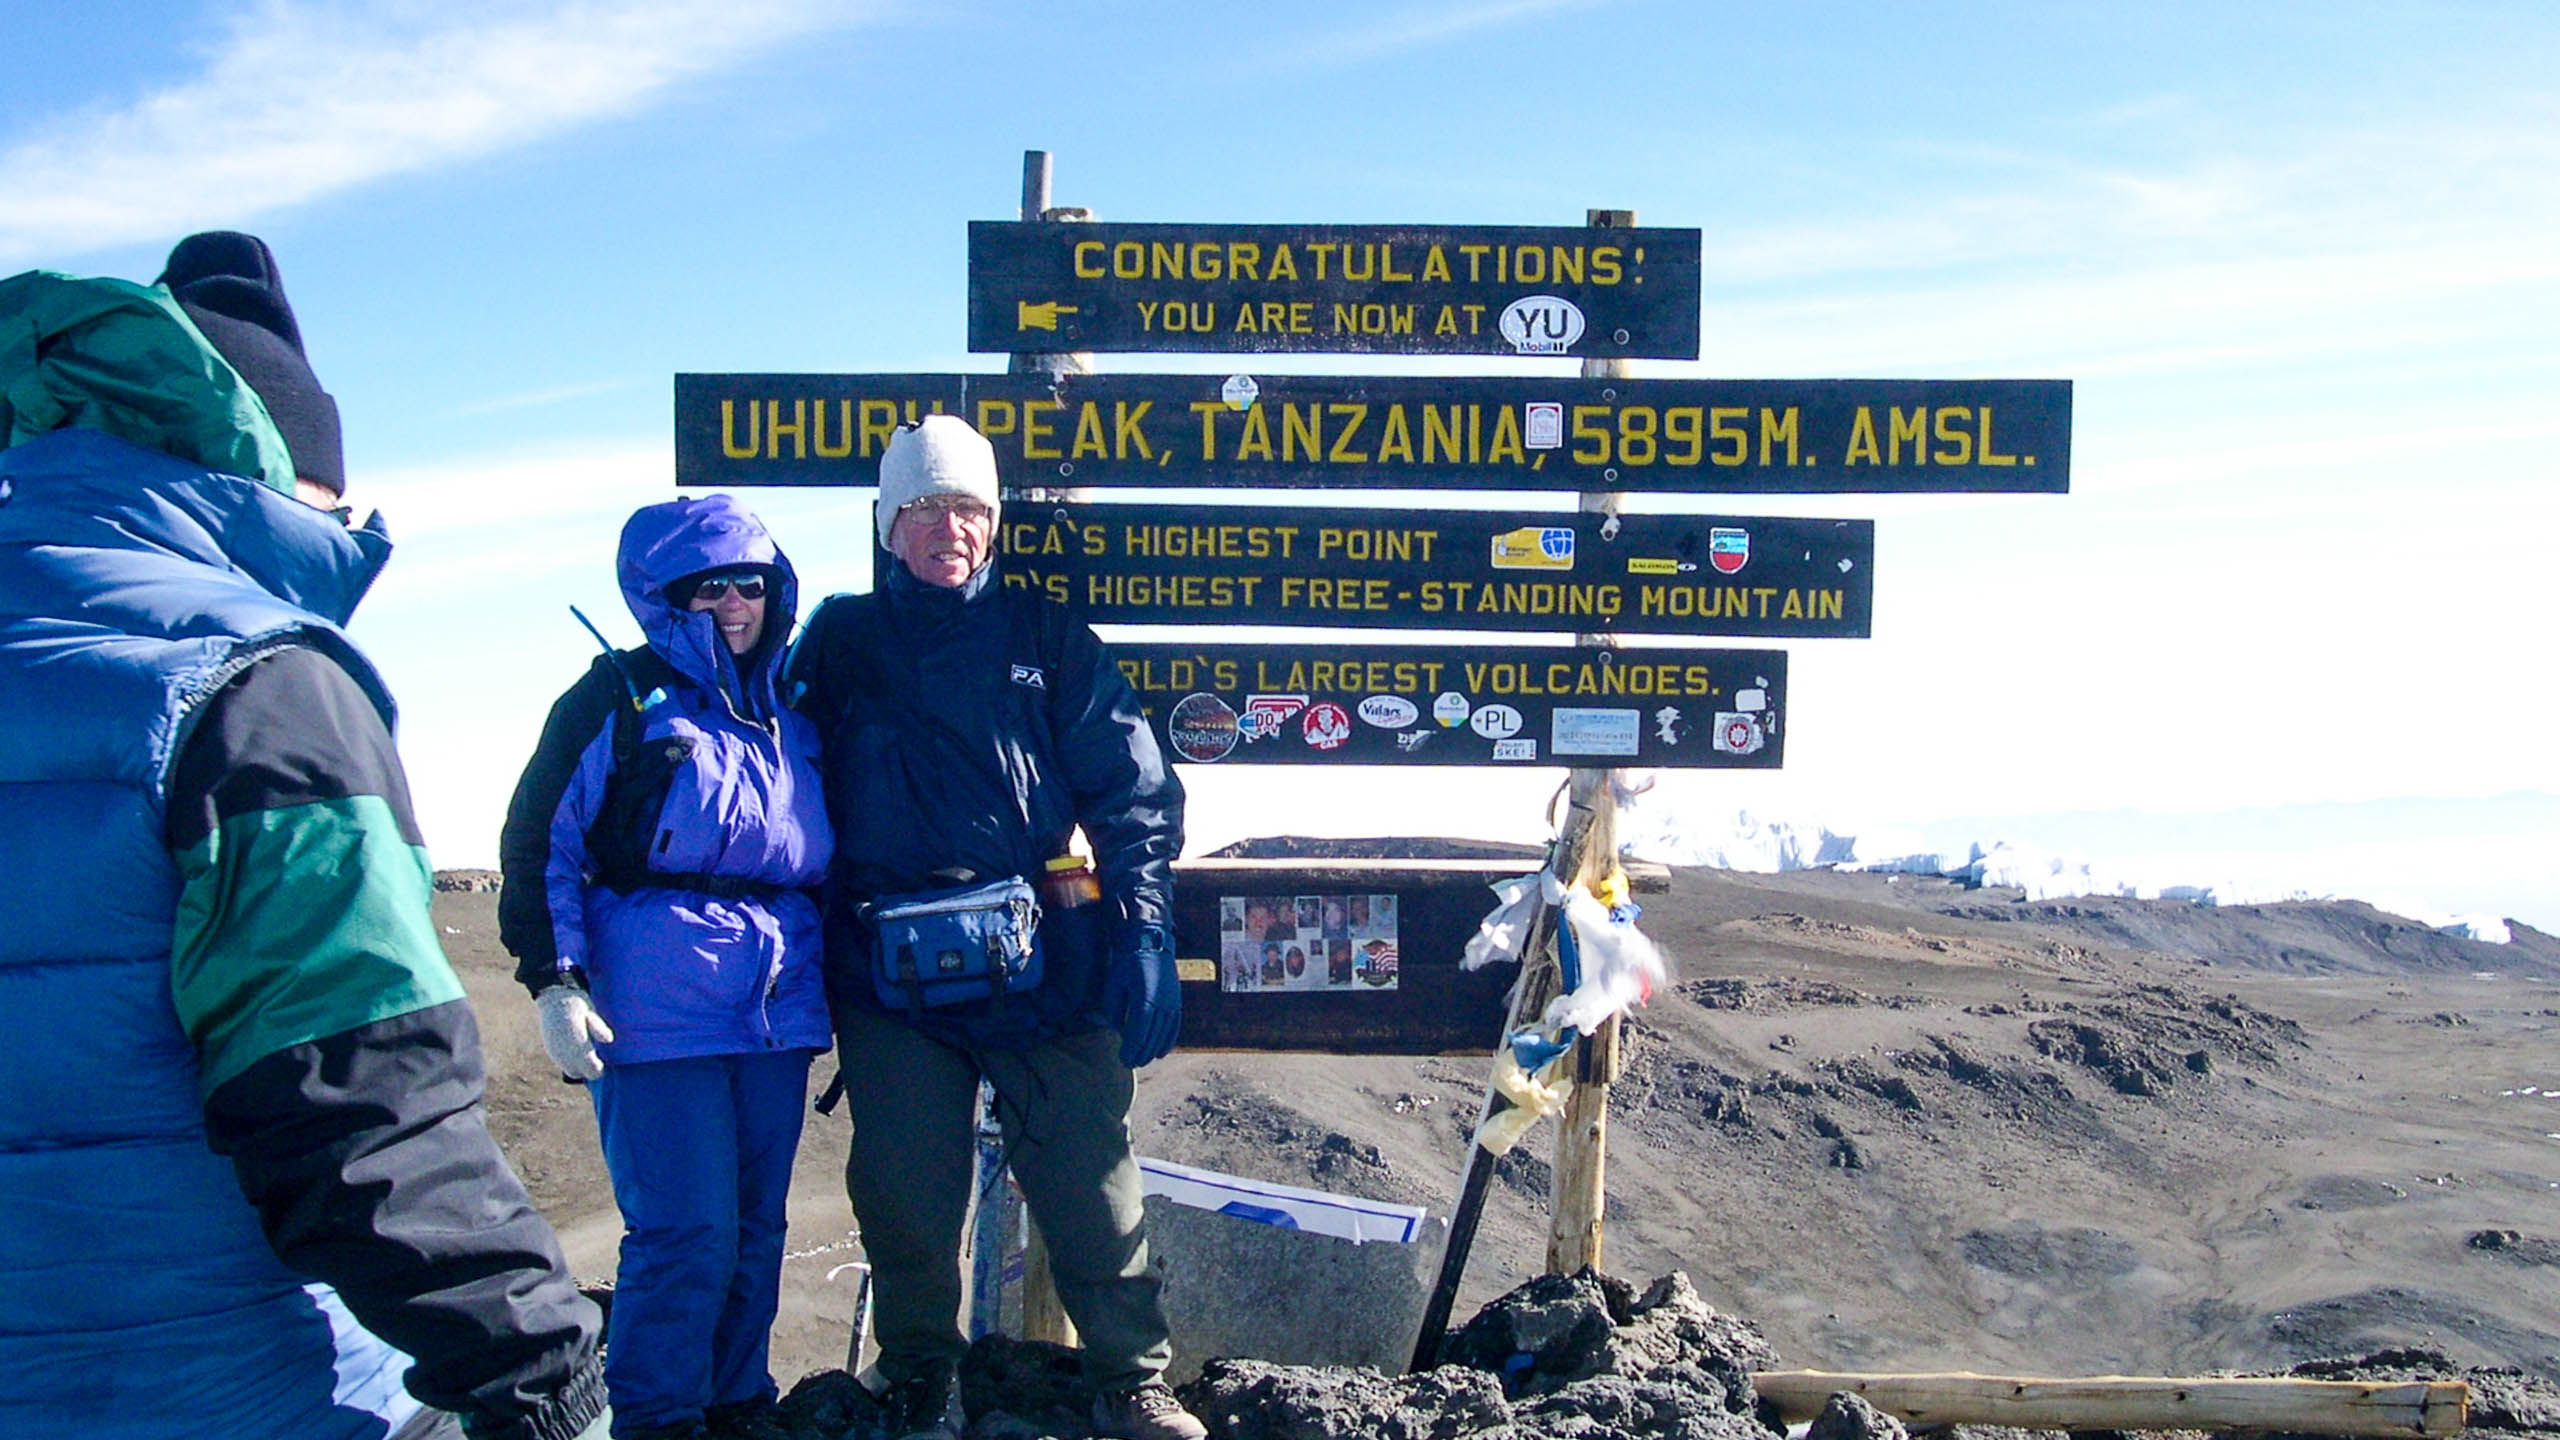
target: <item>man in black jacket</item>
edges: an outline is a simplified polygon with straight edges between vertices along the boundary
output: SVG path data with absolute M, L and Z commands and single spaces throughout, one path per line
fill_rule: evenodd
M 1144 1238 L 1141 1181 L 1126 1132 L 1134 1071 L 1171 1048 L 1180 1018 L 1171 939 L 1171 864 L 1182 848 L 1182 797 L 1130 688 L 1091 633 L 1027 590 L 1006 588 L 991 553 L 1000 502 L 992 447 L 957 417 L 935 416 L 896 433 L 883 456 L 877 532 L 894 560 L 871 595 L 834 597 L 813 615 L 785 677 L 821 730 L 829 805 L 838 840 L 828 891 L 828 978 L 855 1133 L 846 1179 L 878 1288 L 879 1365 L 902 1435 L 956 1436 L 961 1241 L 972 1177 L 978 1083 L 992 1084 L 1011 1168 L 1049 1245 L 1062 1303 L 1079 1330 L 1101 1432 L 1134 1440 L 1197 1440 L 1206 1433 L 1160 1379 L 1172 1353 Z M 1040 982 L 938 1007 L 877 982 L 866 906 L 964 884 L 1041 878 L 1080 826 L 1092 848 L 1101 894 L 1094 904 L 1051 898 L 1039 928 Z

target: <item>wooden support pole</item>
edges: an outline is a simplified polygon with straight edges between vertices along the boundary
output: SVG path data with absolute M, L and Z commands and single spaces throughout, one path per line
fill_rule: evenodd
M 1601 1266 L 1605 1195 L 1606 1126 L 1609 1091 L 1620 1069 L 1619 1020 L 1615 1017 L 1577 1044 L 1573 1069 L 1576 1085 L 1561 1116 L 1557 1141 L 1546 1264 L 1549 1273 L 1568 1273 Z M 1615 865 L 1617 849 L 1615 806 L 1609 769 L 1575 768 L 1568 779 L 1569 804 L 1552 869 L 1560 882 L 1592 886 Z M 1585 359 L 1581 372 L 1585 379 L 1626 378 L 1631 372 L 1628 360 Z M 1583 493 L 1579 507 L 1585 512 L 1616 516 L 1622 497 L 1612 491 Z M 1633 210 L 1591 210 L 1586 218 L 1596 228 L 1631 228 L 1636 223 Z M 1614 633 L 1578 635 L 1577 644 L 1612 648 L 1620 642 Z
M 1025 1206 L 1020 1338 L 1074 1346 L 1079 1342 L 1058 1294 L 1047 1248 Z M 1052 205 L 1053 161 L 1049 152 L 1033 150 L 1024 152 L 1020 218 L 1025 223 L 1089 219 L 1089 211 L 1075 208 L 1059 209 Z M 1017 352 L 1010 355 L 1009 373 L 1044 376 L 1054 384 L 1064 376 L 1092 373 L 1092 356 L 1085 352 Z M 1046 487 L 1005 490 L 1004 499 L 1038 501 L 1073 498 L 1071 491 Z
M 2392 1382 L 2152 1377 L 2016 1378 L 1965 1373 L 1868 1374 L 1793 1371 L 1753 1373 L 1754 1388 L 1790 1425 L 1815 1419 L 1832 1393 L 1851 1392 L 1909 1424 L 1932 1426 L 1963 1424 L 2063 1430 L 2257 1430 L 2327 1435 L 2441 1437 L 2458 1434 L 2467 1424 L 2468 1386 L 2460 1382 Z

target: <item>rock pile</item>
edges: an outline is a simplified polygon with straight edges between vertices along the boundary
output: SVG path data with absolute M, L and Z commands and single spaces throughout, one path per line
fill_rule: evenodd
M 1682 1274 L 1664 1275 L 1640 1293 L 1624 1280 L 1587 1272 L 1538 1278 L 1487 1306 L 1446 1341 L 1443 1365 L 1425 1374 L 1391 1376 L 1364 1369 L 1213 1359 L 1181 1394 L 1217 1440 L 1771 1440 L 1772 1432 L 1758 1420 L 1749 1374 L 1776 1361 L 1755 1328 L 1707 1307 Z M 974 1344 L 960 1372 L 970 1440 L 1088 1440 L 1090 1395 L 1069 1349 L 992 1337 Z M 871 1440 L 880 1434 L 878 1406 L 844 1371 L 829 1371 L 802 1380 L 772 1418 L 773 1440 Z

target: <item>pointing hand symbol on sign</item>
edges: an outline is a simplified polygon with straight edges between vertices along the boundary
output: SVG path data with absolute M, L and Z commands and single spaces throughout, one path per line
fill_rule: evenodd
M 1039 302 L 1017 301 L 1018 329 L 1056 330 L 1058 315 L 1079 313 L 1077 307 L 1056 302 Z

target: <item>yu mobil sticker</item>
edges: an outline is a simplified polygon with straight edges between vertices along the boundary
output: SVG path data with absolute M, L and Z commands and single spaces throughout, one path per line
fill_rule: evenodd
M 1492 536 L 1490 562 L 1494 569 L 1569 571 L 1575 566 L 1576 532 L 1570 527 L 1525 526 Z
M 1529 295 L 1510 302 L 1499 317 L 1499 332 L 1517 353 L 1527 355 L 1564 355 L 1582 338 L 1587 324 L 1581 308 L 1560 297 L 1549 295 Z
M 1238 713 L 1217 695 L 1194 692 L 1175 704 L 1167 719 L 1168 740 L 1179 757 L 1197 763 L 1213 763 L 1232 753 L 1238 741 L 1240 729 Z

